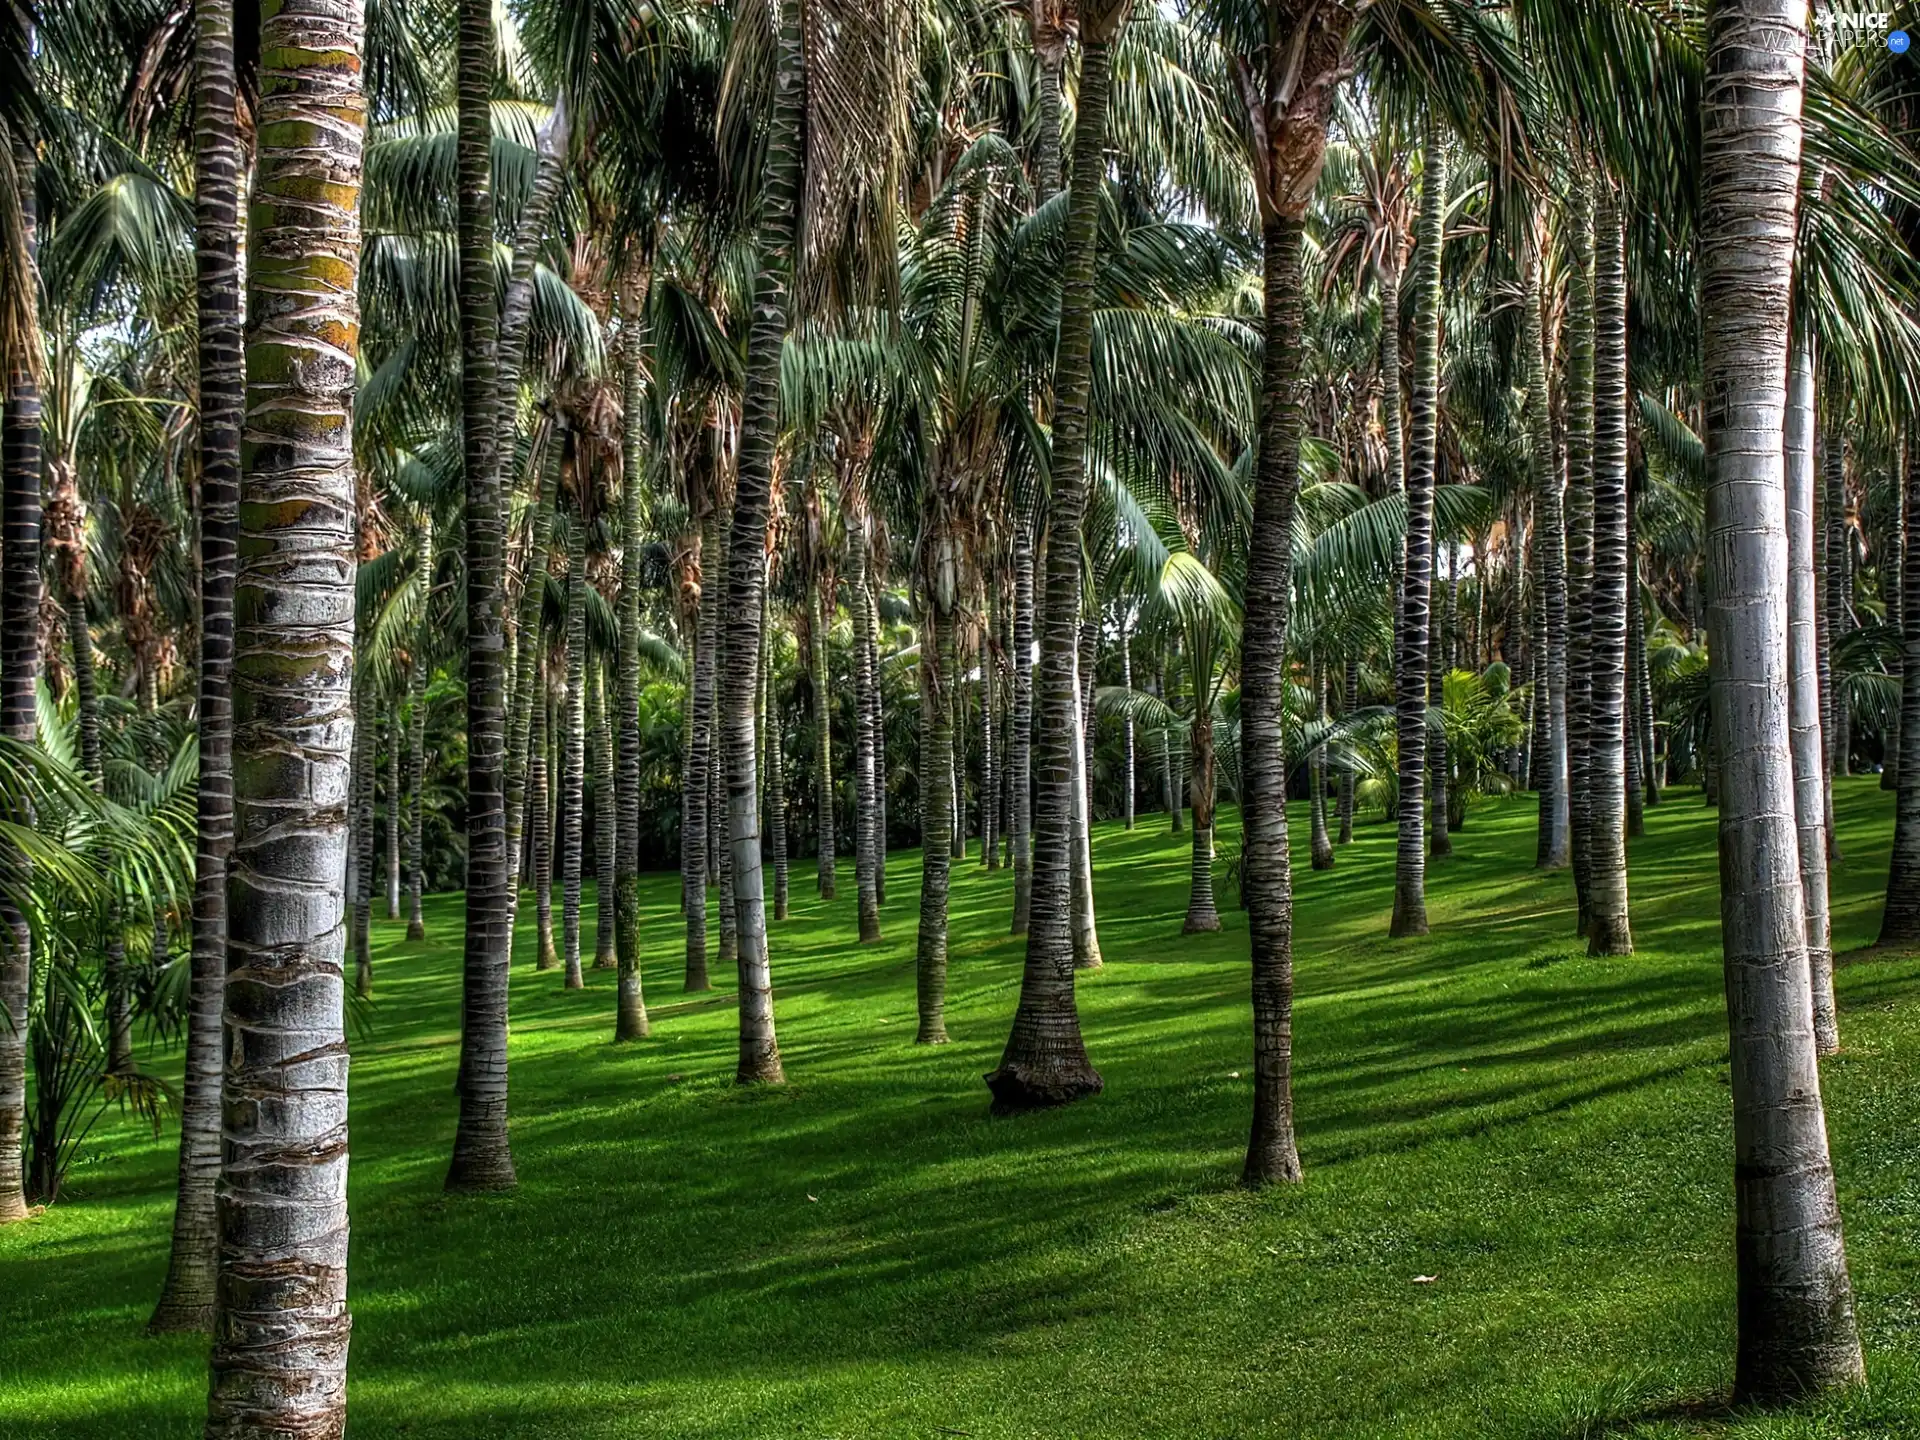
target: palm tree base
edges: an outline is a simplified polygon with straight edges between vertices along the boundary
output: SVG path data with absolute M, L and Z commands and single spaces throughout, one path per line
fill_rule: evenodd
M 1248 1189 L 1262 1189 L 1275 1184 L 1296 1184 L 1302 1181 L 1303 1174 L 1292 1136 L 1290 1132 L 1265 1143 L 1256 1140 L 1250 1147 L 1241 1178 L 1241 1185 Z
M 405 938 L 408 943 L 423 942 L 426 938 L 426 933 L 423 924 L 417 921 L 409 921 Z
M 180 1334 L 209 1334 L 213 1329 L 214 1307 L 210 1299 L 203 1304 L 190 1302 L 176 1303 L 164 1297 L 146 1326 L 149 1335 Z
M 1397 894 L 1389 933 L 1391 938 L 1406 938 L 1424 936 L 1430 932 L 1422 898 L 1416 897 L 1410 899 Z
M 1038 1063 L 1003 1061 L 1001 1067 L 983 1077 L 993 1097 L 991 1113 L 997 1116 L 1007 1116 L 1061 1107 L 1102 1092 L 1104 1080 L 1082 1053 L 1079 1057 L 1044 1058 Z
M 935 1029 L 930 1030 L 923 1026 L 916 1035 L 914 1043 L 918 1045 L 942 1045 L 950 1043 L 950 1038 L 942 1025 Z
M 1221 928 L 1221 922 L 1217 913 L 1210 913 L 1189 911 L 1183 922 L 1182 933 L 1187 934 L 1218 932 Z
M 1633 946 L 1628 918 L 1623 915 L 1618 917 L 1604 918 L 1596 916 L 1590 919 L 1586 932 L 1589 942 L 1589 956 L 1625 956 L 1633 954 Z
M 617 968 L 617 958 L 612 952 L 602 954 L 597 954 L 591 968 L 597 971 L 613 970 Z

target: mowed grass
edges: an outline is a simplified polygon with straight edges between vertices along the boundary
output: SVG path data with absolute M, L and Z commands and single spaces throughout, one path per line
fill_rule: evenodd
M 996 1062 L 1016 1000 L 1023 946 L 1006 936 L 1010 875 L 956 867 L 948 1047 L 913 1046 L 918 854 L 892 856 L 885 944 L 857 945 L 850 873 L 833 904 L 814 899 L 811 861 L 794 866 L 794 917 L 773 932 L 784 1088 L 736 1089 L 731 996 L 685 997 L 674 878 L 651 878 L 645 927 L 652 1040 L 614 1046 L 612 975 L 593 972 L 584 994 L 532 969 L 528 904 L 513 977 L 513 1142 L 521 1185 L 511 1196 L 448 1199 L 441 1190 L 453 1130 L 460 902 L 436 896 L 425 947 L 378 924 L 378 1002 L 353 1047 L 351 1432 L 358 1437 L 1139 1437 L 1893 1436 L 1920 1432 L 1920 960 L 1872 952 L 1890 836 L 1890 798 L 1865 778 L 1841 783 L 1836 903 L 1844 1048 L 1823 1075 L 1872 1389 L 1795 1415 L 1728 1414 L 1734 1324 L 1730 1136 L 1713 815 L 1687 790 L 1652 812 L 1631 856 L 1636 956 L 1592 961 L 1573 937 L 1569 878 L 1532 873 L 1534 806 L 1524 799 L 1478 811 L 1429 879 L 1431 938 L 1388 942 L 1393 832 L 1365 823 L 1330 874 L 1297 873 L 1296 1095 L 1305 1186 L 1253 1195 L 1236 1188 L 1251 1096 L 1244 917 L 1229 909 L 1220 937 L 1181 937 L 1189 850 L 1157 814 L 1097 836 L 1103 969 L 1079 985 L 1084 1029 L 1107 1093 L 1064 1112 L 992 1121 L 980 1076 Z M 200 1433 L 206 1342 L 142 1335 L 166 1263 L 175 1138 L 116 1123 L 97 1132 L 58 1207 L 0 1234 L 0 1437 L 189 1437 Z

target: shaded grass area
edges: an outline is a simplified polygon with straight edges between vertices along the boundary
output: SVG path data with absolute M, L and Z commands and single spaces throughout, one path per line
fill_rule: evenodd
M 513 1135 L 521 1186 L 512 1196 L 447 1200 L 440 1189 L 454 1129 L 459 897 L 435 897 L 424 947 L 378 923 L 376 1008 L 353 1048 L 352 1432 L 359 1437 L 1228 1437 L 1896 1436 L 1920 1433 L 1920 960 L 1872 953 L 1890 836 L 1890 800 L 1868 779 L 1841 782 L 1835 900 L 1844 1050 L 1823 1072 L 1872 1390 L 1796 1415 L 1727 1415 L 1733 1336 L 1730 1140 L 1713 814 L 1676 790 L 1631 848 L 1635 957 L 1590 961 L 1574 938 L 1570 879 L 1532 873 L 1534 808 L 1522 800 L 1479 811 L 1429 877 L 1430 938 L 1389 943 L 1393 831 L 1363 824 L 1331 873 L 1298 873 L 1296 1091 L 1306 1185 L 1252 1196 L 1235 1187 L 1251 1099 L 1244 917 L 1229 910 L 1221 936 L 1181 937 L 1189 848 L 1155 815 L 1096 839 L 1104 971 L 1081 979 L 1082 1020 L 1107 1093 L 1062 1113 L 989 1121 L 985 1086 L 1015 1007 L 1023 948 L 1006 936 L 1011 876 L 956 865 L 948 1047 L 912 1046 L 918 854 L 891 857 L 885 943 L 859 947 L 850 882 L 831 906 L 812 898 L 811 865 L 794 867 L 794 917 L 773 934 L 785 1088 L 737 1090 L 732 997 L 681 993 L 677 880 L 651 877 L 644 920 L 654 1038 L 615 1047 L 613 976 L 590 971 L 584 993 L 532 969 L 530 905 L 514 966 Z M 0 1437 L 196 1437 L 205 1398 L 205 1341 L 141 1335 L 165 1268 L 175 1136 L 103 1126 L 57 1208 L 0 1234 Z

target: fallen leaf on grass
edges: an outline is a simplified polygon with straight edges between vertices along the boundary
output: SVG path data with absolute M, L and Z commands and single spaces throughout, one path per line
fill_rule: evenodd
M 1413 1278 L 1411 1283 L 1418 1284 L 1431 1284 L 1436 1282 L 1438 1277 L 1434 1275 L 1418 1275 Z

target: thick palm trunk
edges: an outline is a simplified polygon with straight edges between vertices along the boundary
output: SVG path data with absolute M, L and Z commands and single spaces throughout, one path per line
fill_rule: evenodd
M 1713 665 L 1713 728 L 1722 765 L 1719 843 L 1734 1129 L 1738 1336 L 1734 1397 L 1742 1402 L 1784 1399 L 1864 1380 L 1820 1091 L 1799 870 L 1789 716 L 1787 552 L 1783 440 L 1789 318 L 1799 166 L 1805 8 L 1788 0 L 1719 0 L 1708 9 L 1700 195 L 1700 255 L 1708 492 L 1706 553 L 1714 558 L 1706 626 Z
M 832 700 L 830 686 L 827 632 L 833 608 L 824 587 L 816 583 L 809 626 L 809 651 L 813 714 L 815 726 L 815 778 L 817 821 L 817 892 L 823 899 L 835 899 L 835 813 L 831 731 Z
M 1014 883 L 1014 898 L 1011 934 L 1022 935 L 1028 932 L 1032 889 L 1031 776 L 1034 618 L 1034 554 L 1028 520 L 1017 521 L 1013 545 L 1013 656 L 1011 668 L 1012 693 L 1009 746 L 1012 864 Z
M 593 968 L 597 970 L 617 970 L 616 927 L 616 870 L 615 765 L 612 739 L 607 720 L 604 666 L 596 665 L 590 670 L 588 701 L 588 748 L 593 777 L 593 801 L 596 895 L 596 947 Z
M 1824 813 L 1826 795 L 1817 648 L 1817 586 L 1814 565 L 1816 386 L 1813 337 L 1800 327 L 1790 354 L 1785 419 L 1785 494 L 1788 553 L 1789 707 L 1796 831 L 1804 906 L 1815 1040 L 1818 1053 L 1831 1054 L 1838 1046 Z
M 26 746 L 36 739 L 35 690 L 41 668 L 38 641 L 41 598 L 41 404 L 34 372 L 23 353 L 7 354 L 4 403 L 0 423 L 0 530 L 5 536 L 0 572 L 0 735 Z M 25 1126 L 28 1005 L 32 966 L 31 932 L 23 915 L 10 903 L 0 902 L 0 1055 L 0 1224 L 25 1217 L 25 1182 L 20 1163 Z M 29 245 L 34 235 L 32 151 L 16 137 L 14 161 Z M 25 864 L 16 851 L 5 856 L 8 865 Z M 23 825 L 27 817 L 15 814 L 7 818 Z
M 1629 566 L 1627 470 L 1627 293 L 1624 226 L 1610 181 L 1601 178 L 1595 207 L 1594 292 L 1595 305 L 1592 565 L 1589 602 L 1588 786 L 1590 797 L 1587 934 L 1590 955 L 1624 955 L 1632 952 L 1626 850 L 1625 718 Z
M 450 1190 L 505 1190 L 516 1183 L 507 1130 L 508 1072 L 508 983 L 513 917 L 504 805 L 504 638 L 502 546 L 505 519 L 496 431 L 502 413 L 497 392 L 490 100 L 493 65 L 492 11 L 482 0 L 460 0 L 458 42 L 458 139 L 461 367 L 467 591 L 467 857 L 458 1126 L 446 1185 Z
M 922 880 L 916 954 L 917 1044 L 945 1044 L 948 1038 L 944 1022 L 948 945 L 948 898 L 951 862 L 950 831 L 952 823 L 951 785 L 952 709 L 948 699 L 959 678 L 952 616 L 930 600 L 922 644 L 921 773 L 924 778 L 922 809 Z
M 1904 742 L 1900 751 L 1891 860 L 1879 941 L 1880 945 L 1913 945 L 1920 942 L 1920 575 L 1915 559 L 1920 556 L 1920 444 L 1909 443 L 1904 478 L 1904 589 L 1902 605 L 1902 674 L 1901 729 Z
M 346 929 L 339 888 L 347 849 L 355 595 L 355 488 L 350 426 L 358 319 L 353 281 L 359 253 L 358 195 L 364 127 L 359 6 L 292 0 L 263 14 L 245 415 L 250 443 L 240 496 L 233 709 L 236 831 L 230 859 L 218 1279 L 206 1435 L 212 1440 L 342 1435 L 346 1425 L 348 1092 L 343 987 Z
M 716 668 L 717 615 L 721 601 L 715 575 L 703 577 L 696 620 L 693 664 L 690 673 L 690 737 L 682 787 L 682 905 L 685 921 L 684 990 L 696 993 L 710 988 L 707 951 L 707 842 Z M 710 515 L 703 524 L 702 553 L 707 566 L 716 568 L 718 559 L 717 521 Z
M 1428 116 L 1421 203 L 1413 271 L 1416 300 L 1411 414 L 1412 430 L 1407 479 L 1407 527 L 1396 684 L 1398 755 L 1398 842 L 1394 906 L 1390 934 L 1396 937 L 1425 934 L 1425 792 L 1426 726 L 1431 608 L 1433 506 L 1439 373 L 1441 250 L 1446 184 L 1446 155 L 1436 118 Z
M 1090 0 L 1081 6 L 1082 62 L 1072 181 L 1066 212 L 1061 315 L 1054 374 L 1055 407 L 1039 697 L 1042 715 L 1030 920 L 1020 1002 L 999 1066 L 986 1078 L 998 1112 L 1064 1104 L 1098 1092 L 1103 1082 L 1087 1057 L 1074 998 L 1073 871 L 1074 746 L 1077 741 L 1076 626 L 1080 597 L 1080 528 L 1086 500 L 1085 444 L 1091 373 L 1092 296 L 1106 136 L 1111 46 L 1125 18 L 1126 0 Z
M 778 437 L 780 356 L 789 320 L 789 293 L 797 219 L 801 120 L 806 74 L 802 57 L 800 5 L 781 5 L 778 50 L 761 194 L 760 251 L 743 389 L 740 458 L 729 548 L 724 673 L 720 710 L 728 804 L 728 836 L 739 931 L 739 1060 L 736 1077 L 740 1083 L 779 1082 L 784 1078 L 776 1038 L 764 902 L 754 724 L 774 447 Z
M 1534 625 L 1536 709 L 1535 751 L 1536 785 L 1540 798 L 1536 868 L 1557 869 L 1570 864 L 1569 766 L 1567 720 L 1567 588 L 1565 538 L 1560 477 L 1553 446 L 1541 299 L 1541 258 L 1535 236 L 1524 257 L 1524 313 L 1522 321 L 1527 375 L 1530 485 L 1534 504 L 1534 553 L 1537 570 Z
M 872 613 L 866 601 L 868 546 L 864 517 L 857 509 L 847 517 L 849 607 L 854 621 L 854 673 L 856 849 L 856 874 L 859 939 L 864 944 L 882 940 L 876 872 L 881 860 L 881 844 L 878 834 L 877 776 L 875 758 L 875 714 L 872 700 L 877 677 L 872 668 Z M 864 494 L 862 482 L 857 493 Z
M 232 681 L 240 432 L 245 382 L 237 223 L 241 178 L 236 126 L 232 0 L 201 0 L 194 10 L 194 130 L 198 363 L 200 646 L 196 711 L 199 747 L 195 872 L 176 1200 L 167 1275 L 149 1327 L 153 1332 L 204 1331 L 212 1327 L 219 1238 L 214 1194 L 221 1160 L 222 1009 L 225 984 L 227 932 L 227 862 L 233 840 Z M 0 1161 L 0 1218 L 4 1218 L 12 1169 Z M 0 1117 L 0 1157 L 17 1152 L 8 1143 Z

